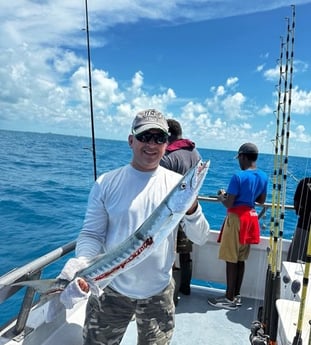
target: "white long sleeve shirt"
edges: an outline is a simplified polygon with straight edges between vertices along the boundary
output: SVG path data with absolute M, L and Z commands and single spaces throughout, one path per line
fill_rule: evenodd
M 77 241 L 76 252 L 76 257 L 92 257 L 100 253 L 109 251 L 118 245 L 132 234 L 148 217 L 180 180 L 181 175 L 159 166 L 155 171 L 149 172 L 138 171 L 129 165 L 120 168 L 104 174 L 97 179 L 90 193 L 83 227 Z M 160 246 L 143 261 L 127 271 L 115 277 L 109 286 L 127 297 L 140 299 L 149 297 L 159 293 L 167 286 L 171 278 L 171 269 L 175 259 L 175 243 L 177 228 L 163 242 Z M 200 245 L 206 242 L 209 230 L 209 225 L 202 212 L 200 204 L 195 213 L 183 218 L 186 235 L 195 243 Z

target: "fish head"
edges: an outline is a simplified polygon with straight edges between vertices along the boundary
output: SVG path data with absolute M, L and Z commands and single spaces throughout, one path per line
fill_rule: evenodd
M 204 162 L 200 160 L 197 164 L 190 169 L 188 171 L 182 178 L 176 186 L 172 191 L 169 200 L 169 207 L 173 213 L 181 213 L 185 214 L 195 201 L 199 193 L 200 188 L 202 186 L 210 165 L 210 161 Z
M 210 161 L 208 161 L 204 162 L 200 160 L 194 168 L 193 172 L 189 171 L 190 175 L 190 180 L 191 188 L 196 195 L 198 195 L 199 191 L 202 186 L 204 181 L 210 165 Z M 187 178 L 188 173 L 184 176 Z

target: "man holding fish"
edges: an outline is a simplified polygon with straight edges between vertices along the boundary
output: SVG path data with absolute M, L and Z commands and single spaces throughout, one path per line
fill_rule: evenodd
M 201 245 L 206 242 L 209 231 L 209 225 L 197 200 L 197 196 L 208 168 L 209 162 L 204 164 L 200 162 L 183 177 L 179 174 L 161 167 L 159 163 L 166 150 L 169 135 L 167 122 L 162 113 L 154 109 L 148 109 L 138 113 L 134 119 L 128 141 L 133 154 L 131 163 L 120 168 L 101 175 L 96 181 L 90 193 L 83 227 L 77 241 L 76 258 L 70 259 L 61 272 L 60 278 L 71 281 L 62 294 L 61 301 L 70 306 L 70 295 L 74 295 L 74 289 L 82 288 L 86 292 L 77 292 L 89 296 L 83 336 L 85 345 L 106 344 L 120 344 L 129 323 L 135 314 L 138 332 L 138 345 L 168 345 L 173 335 L 175 307 L 173 302 L 174 284 L 172 277 L 172 267 L 175 260 L 175 244 L 177 228 L 180 221 L 188 238 L 195 243 Z M 94 281 L 104 290 L 99 295 L 87 293 Z M 108 253 L 95 264 L 90 266 L 90 261 L 103 253 Z M 112 266 L 99 273 L 105 265 Z M 113 258 L 107 261 L 110 254 Z

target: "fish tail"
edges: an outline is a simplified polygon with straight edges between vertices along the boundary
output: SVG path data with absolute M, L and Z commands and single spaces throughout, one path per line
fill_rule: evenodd
M 62 286 L 59 279 L 42 279 L 44 280 L 39 280 L 23 281 L 12 284 L 12 286 L 21 286 L 30 287 L 42 294 L 48 294 L 55 293 L 63 291 L 63 290 L 65 286 Z

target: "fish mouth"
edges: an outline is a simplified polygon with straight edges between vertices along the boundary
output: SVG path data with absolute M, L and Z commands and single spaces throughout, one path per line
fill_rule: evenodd
M 197 186 L 201 184 L 205 177 L 205 176 L 210 164 L 210 161 L 202 162 L 202 161 L 197 164 L 197 167 L 194 172 L 191 181 L 191 185 L 193 189 L 197 188 Z
M 208 168 L 210 163 L 210 161 L 205 161 L 207 162 L 202 162 L 202 163 L 198 165 L 197 173 L 200 174 L 203 170 Z

